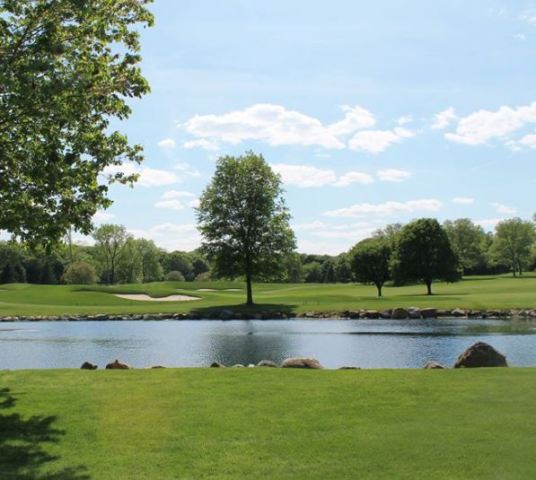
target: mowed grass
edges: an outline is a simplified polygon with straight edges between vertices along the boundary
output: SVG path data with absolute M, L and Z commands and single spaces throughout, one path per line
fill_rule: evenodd
M 536 478 L 536 457 L 533 452 L 536 435 L 536 369 L 497 369 L 427 371 L 419 370 L 308 371 L 269 369 L 188 369 L 121 371 L 74 371 L 61 370 L 0 372 L 0 479 L 104 480 L 167 479 L 527 479 Z
M 264 311 L 269 310 L 300 313 L 309 311 L 324 312 L 337 312 L 356 309 L 380 309 L 415 306 L 420 307 L 488 309 L 499 308 L 536 308 L 536 274 L 532 273 L 516 278 L 509 276 L 481 276 L 469 277 L 455 284 L 434 283 L 434 296 L 427 296 L 423 285 L 396 287 L 388 286 L 384 288 L 384 298 L 378 299 L 373 286 L 357 284 L 255 284 L 254 289 L 255 308 L 248 308 L 244 305 L 245 299 L 244 284 L 237 282 L 162 282 L 143 284 L 95 287 L 55 285 L 0 284 L 0 315 L 46 315 L 156 313 L 188 312 L 195 311 L 201 314 L 223 308 L 230 308 L 242 311 Z M 174 294 L 184 294 L 199 297 L 200 300 L 185 302 L 150 302 L 127 300 L 115 297 L 114 293 L 145 293 L 154 297 L 163 297 Z M 199 289 L 213 289 L 216 291 L 199 291 Z M 240 289 L 231 292 L 227 289 Z
M 378 299 L 373 286 L 357 284 L 255 284 L 254 291 L 255 307 L 249 309 L 244 305 L 245 299 L 244 285 L 239 282 L 161 282 L 157 283 L 94 287 L 55 285 L 0 284 L 0 315 L 34 315 L 159 313 L 184 312 L 195 311 L 202 314 L 214 309 L 229 308 L 244 311 L 261 311 L 268 310 L 294 312 L 338 312 L 355 309 L 380 309 L 415 306 L 420 307 L 489 309 L 498 308 L 534 308 L 536 304 L 536 274 L 532 273 L 516 278 L 507 275 L 466 277 L 462 282 L 450 284 L 438 282 L 434 284 L 434 296 L 427 296 L 423 285 L 396 287 L 388 286 L 384 288 L 384 298 Z M 145 293 L 154 297 L 163 297 L 174 294 L 184 294 L 197 297 L 201 300 L 186 302 L 150 302 L 127 300 L 116 297 L 114 293 Z M 199 289 L 213 289 L 216 291 L 199 291 Z M 235 292 L 228 289 L 240 289 Z

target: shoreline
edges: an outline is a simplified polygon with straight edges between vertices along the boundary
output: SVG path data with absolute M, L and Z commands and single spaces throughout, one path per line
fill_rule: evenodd
M 452 309 L 420 308 L 415 307 L 407 308 L 398 308 L 379 310 L 347 310 L 339 312 L 335 311 L 313 311 L 297 313 L 293 312 L 273 311 L 243 312 L 238 310 L 224 309 L 204 312 L 174 313 L 130 314 L 109 314 L 105 313 L 97 314 L 35 315 L 0 315 L 0 322 L 76 321 L 137 321 L 160 320 L 280 320 L 307 319 L 330 319 L 343 320 L 366 319 L 392 319 L 397 320 L 447 318 L 455 318 L 512 319 L 516 318 L 529 319 L 536 319 L 536 308 L 480 309 L 472 309 L 456 308 Z

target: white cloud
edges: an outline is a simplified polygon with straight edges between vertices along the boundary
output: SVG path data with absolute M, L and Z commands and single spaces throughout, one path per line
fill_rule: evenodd
M 170 138 L 166 138 L 158 142 L 158 146 L 163 149 L 170 150 L 174 149 L 176 146 L 176 141 Z
M 360 217 L 374 215 L 388 216 L 400 213 L 412 213 L 420 211 L 428 211 L 433 212 L 437 211 L 442 207 L 442 203 L 436 199 L 421 199 L 403 202 L 390 201 L 377 204 L 363 203 L 354 205 L 349 207 L 326 212 L 325 215 L 331 217 L 341 217 L 345 218 Z
M 201 242 L 201 237 L 194 224 L 182 224 L 164 223 L 152 227 L 148 229 L 128 229 L 131 234 L 138 238 L 144 238 L 152 240 L 159 246 L 168 250 L 181 250 L 190 251 L 199 247 Z
M 93 217 L 93 221 L 96 223 L 103 223 L 109 221 L 115 217 L 115 215 L 109 212 L 98 210 Z
M 447 127 L 454 121 L 458 118 L 453 107 L 450 107 L 440 112 L 435 115 L 435 120 L 431 127 L 433 129 L 443 129 Z
M 536 134 L 527 134 L 520 139 L 518 143 L 522 145 L 532 149 L 536 149 Z
M 187 149 L 201 148 L 208 151 L 216 151 L 220 148 L 218 144 L 214 141 L 209 140 L 205 139 L 199 139 L 197 140 L 192 140 L 184 142 L 183 147 Z
M 325 223 L 317 220 L 312 222 L 292 225 L 294 226 L 291 227 L 296 231 L 313 231 L 327 228 L 329 226 Z
M 328 129 L 337 137 L 351 134 L 364 128 L 368 128 L 375 125 L 376 121 L 373 115 L 367 110 L 359 106 L 351 106 L 345 105 L 341 107 L 345 114 L 343 119 L 328 126 Z
M 491 203 L 491 205 L 495 208 L 497 212 L 503 214 L 512 215 L 517 213 L 517 209 L 514 208 L 506 205 L 495 202 Z
M 393 169 L 386 169 L 377 171 L 377 175 L 380 181 L 391 182 L 402 182 L 410 178 L 412 175 L 410 172 L 401 170 Z
M 536 25 L 536 9 L 528 9 L 520 15 L 520 19 L 524 21 L 533 25 Z
M 190 176 L 198 177 L 201 175 L 200 172 L 187 163 L 183 162 L 179 162 L 174 165 L 173 169 L 178 171 L 185 175 Z
M 515 38 L 518 40 L 523 41 L 523 42 L 527 40 L 526 34 L 518 33 L 514 35 L 514 39 Z
M 413 121 L 413 117 L 410 115 L 405 115 L 400 117 L 396 120 L 396 124 L 400 126 L 402 126 L 412 122 Z
M 485 144 L 494 139 L 498 139 L 508 143 L 509 135 L 517 131 L 527 125 L 536 123 L 536 102 L 531 103 L 533 104 L 513 108 L 508 106 L 502 106 L 497 111 L 480 110 L 458 120 L 458 122 L 455 133 L 446 133 L 445 137 L 451 141 L 468 145 L 480 145 Z
M 320 187 L 329 185 L 337 187 L 344 187 L 354 183 L 365 184 L 371 184 L 374 180 L 371 176 L 363 172 L 353 171 L 347 172 L 339 177 L 333 170 L 327 169 L 321 169 L 313 166 L 307 165 L 273 164 L 272 169 L 281 175 L 284 184 L 297 186 L 302 188 L 313 187 Z
M 494 230 L 497 224 L 502 221 L 506 219 L 504 218 L 492 218 L 490 219 L 484 219 L 478 220 L 474 222 L 475 224 L 480 226 L 489 231 L 490 231 Z
M 455 197 L 453 198 L 452 199 L 452 203 L 456 204 L 465 205 L 469 205 L 474 204 L 474 198 L 468 197 Z
M 139 176 L 136 186 L 137 185 L 145 187 L 154 187 L 174 184 L 179 182 L 180 178 L 174 173 L 169 171 L 150 168 L 144 168 L 132 163 L 124 163 L 120 165 L 109 166 L 104 169 L 104 175 L 109 176 L 121 172 L 127 175 L 138 174 Z
M 256 104 L 241 110 L 232 111 L 221 115 L 212 114 L 204 115 L 196 115 L 180 126 L 189 134 L 212 143 L 221 142 L 235 145 L 248 140 L 256 140 L 265 142 L 271 145 L 291 145 L 320 146 L 324 148 L 342 149 L 344 145 L 329 128 L 325 127 L 318 119 L 293 110 L 288 110 L 281 105 L 267 104 Z
M 348 144 L 349 148 L 356 151 L 365 151 L 374 154 L 381 153 L 395 143 L 397 143 L 406 138 L 410 138 L 415 136 L 415 132 L 406 128 L 401 127 L 397 127 L 392 130 L 367 130 L 356 133 L 350 140 Z
M 192 207 L 198 207 L 198 200 L 193 193 L 182 191 L 171 190 L 164 193 L 159 200 L 154 205 L 156 208 L 167 209 L 178 211 L 183 210 L 185 206 Z M 180 199 L 187 199 L 191 199 L 184 204 Z

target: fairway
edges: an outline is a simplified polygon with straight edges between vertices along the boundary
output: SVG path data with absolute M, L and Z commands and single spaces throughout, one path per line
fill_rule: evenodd
M 24 371 L 0 373 L 0 476 L 3 480 L 52 478 L 65 480 L 176 479 L 343 479 L 513 479 L 536 478 L 534 439 L 536 435 L 536 369 L 425 370 L 303 371 L 272 369 L 176 369 L 135 371 Z
M 480 309 L 534 308 L 536 304 L 536 274 L 530 273 L 522 277 L 500 276 L 481 276 L 469 277 L 458 283 L 434 283 L 434 296 L 426 296 L 424 284 L 399 287 L 384 287 L 384 298 L 377 298 L 374 286 L 356 284 L 255 284 L 254 289 L 255 306 L 248 309 L 245 305 L 244 285 L 239 282 L 160 282 L 145 284 L 117 285 L 113 287 L 11 284 L 2 285 L 0 291 L 0 316 L 35 315 L 110 314 L 195 312 L 202 316 L 212 310 L 231 308 L 240 311 L 273 311 L 298 313 L 305 312 L 339 312 L 356 309 L 384 309 L 398 307 L 435 307 L 441 309 L 463 308 Z M 166 297 L 172 295 L 194 296 L 201 299 L 194 302 L 174 301 L 142 301 L 119 298 L 114 294 L 146 294 L 152 297 Z

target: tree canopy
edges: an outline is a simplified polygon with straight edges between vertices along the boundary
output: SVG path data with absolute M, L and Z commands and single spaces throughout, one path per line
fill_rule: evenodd
M 390 279 L 391 273 L 391 266 L 390 266 L 392 251 L 391 243 L 388 238 L 376 237 L 363 240 L 354 246 L 350 252 L 352 271 L 356 280 L 363 283 L 371 283 L 375 285 L 377 289 L 379 298 L 382 296 L 382 289 L 385 282 Z
M 285 260 L 295 247 L 295 237 L 289 225 L 290 216 L 282 195 L 281 180 L 272 170 L 263 157 L 250 151 L 241 157 L 224 156 L 217 161 L 215 173 L 209 185 L 202 194 L 197 212 L 198 226 L 203 238 L 202 249 L 213 262 L 213 269 L 217 275 L 232 278 L 245 275 L 247 287 L 247 305 L 253 304 L 252 287 L 252 280 L 269 278 L 278 275 L 285 266 Z
M 528 263 L 531 255 L 531 249 L 536 239 L 536 230 L 534 224 L 529 221 L 524 221 L 519 218 L 514 218 L 499 222 L 496 228 L 496 234 L 493 241 L 492 248 L 492 254 L 498 262 L 502 262 L 509 266 L 514 276 L 519 272 L 520 276 Z
M 25 241 L 47 244 L 60 240 L 70 228 L 88 234 L 92 227 L 92 218 L 98 209 L 108 207 L 111 202 L 107 195 L 109 181 L 131 182 L 136 178 L 118 173 L 105 180 L 102 175 L 105 168 L 127 160 L 137 162 L 142 160 L 142 146 L 129 144 L 127 137 L 111 128 L 111 119 L 122 120 L 130 116 L 131 110 L 127 103 L 128 98 L 144 96 L 150 88 L 139 68 L 140 61 L 139 26 L 151 26 L 154 18 L 145 6 L 153 0 L 0 0 L 0 158 L 0 230 L 5 230 Z
M 427 287 L 427 292 L 430 296 L 432 292 L 431 284 L 435 280 L 455 281 L 460 279 L 461 273 L 458 264 L 458 259 L 450 243 L 448 236 L 436 219 L 424 218 L 414 221 L 404 226 L 400 232 L 394 258 L 393 267 L 395 276 L 405 281 L 423 281 Z

